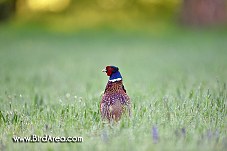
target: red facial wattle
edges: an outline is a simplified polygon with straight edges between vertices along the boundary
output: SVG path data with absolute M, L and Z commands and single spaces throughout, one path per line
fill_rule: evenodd
M 109 66 L 107 66 L 106 69 L 107 76 L 111 76 L 112 72 L 113 72 L 113 68 L 112 68 Z

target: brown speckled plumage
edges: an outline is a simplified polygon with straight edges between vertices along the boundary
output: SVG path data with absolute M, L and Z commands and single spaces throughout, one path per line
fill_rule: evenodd
M 123 85 L 122 80 L 118 81 L 116 81 L 114 82 L 108 81 L 107 85 L 106 86 L 105 91 L 100 104 L 101 115 L 103 119 L 107 119 L 109 121 L 113 120 L 118 121 L 119 121 L 121 117 L 125 112 L 129 117 L 131 113 L 130 108 L 130 99 L 128 95 L 127 95 Z

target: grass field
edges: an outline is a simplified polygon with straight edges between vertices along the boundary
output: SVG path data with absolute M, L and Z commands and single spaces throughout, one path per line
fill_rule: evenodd
M 227 76 L 227 32 L 213 32 L 199 31 L 195 32 L 183 31 L 168 32 L 164 34 L 148 34 L 108 32 L 88 32 L 73 34 L 61 34 L 46 32 L 42 30 L 29 30 L 1 26 L 0 33 L 0 150 L 32 150 L 36 151 L 43 150 L 123 150 L 144 150 L 148 151 L 167 150 L 175 151 L 179 150 L 225 150 L 227 146 L 227 92 L 226 88 Z M 108 77 L 100 71 L 107 65 L 115 65 L 119 67 L 124 79 L 124 85 L 131 99 L 133 113 L 131 119 L 123 118 L 120 123 L 113 125 L 104 124 L 100 118 L 99 106 L 101 94 L 105 87 Z M 47 134 L 53 136 L 83 136 L 83 143 L 13 143 L 12 136 L 25 137 L 33 134 L 40 136 Z

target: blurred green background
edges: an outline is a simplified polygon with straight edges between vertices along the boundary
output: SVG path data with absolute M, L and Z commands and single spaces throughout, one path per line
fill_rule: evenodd
M 147 32 L 151 31 L 162 31 L 170 27 L 175 27 L 178 25 L 202 27 L 207 26 L 226 26 L 226 0 L 208 0 L 210 1 L 202 0 L 91 0 L 93 1 L 87 0 L 0 0 L 0 22 L 2 23 L 6 21 L 13 22 L 18 25 L 41 26 L 53 31 L 57 31 L 72 32 L 90 29 L 94 30 L 101 29 L 111 29 L 123 31 L 143 31 Z

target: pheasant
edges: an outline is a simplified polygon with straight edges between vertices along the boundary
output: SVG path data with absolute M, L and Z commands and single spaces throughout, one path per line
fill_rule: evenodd
M 120 120 L 123 113 L 125 113 L 129 116 L 131 116 L 131 107 L 130 103 L 131 104 L 129 96 L 127 94 L 122 81 L 122 77 L 119 71 L 119 68 L 114 66 L 106 66 L 106 68 L 102 70 L 102 72 L 106 72 L 109 77 L 108 83 L 107 84 L 100 104 L 100 108 L 102 119 L 107 119 L 109 122 L 113 120 L 115 121 L 119 121 Z

